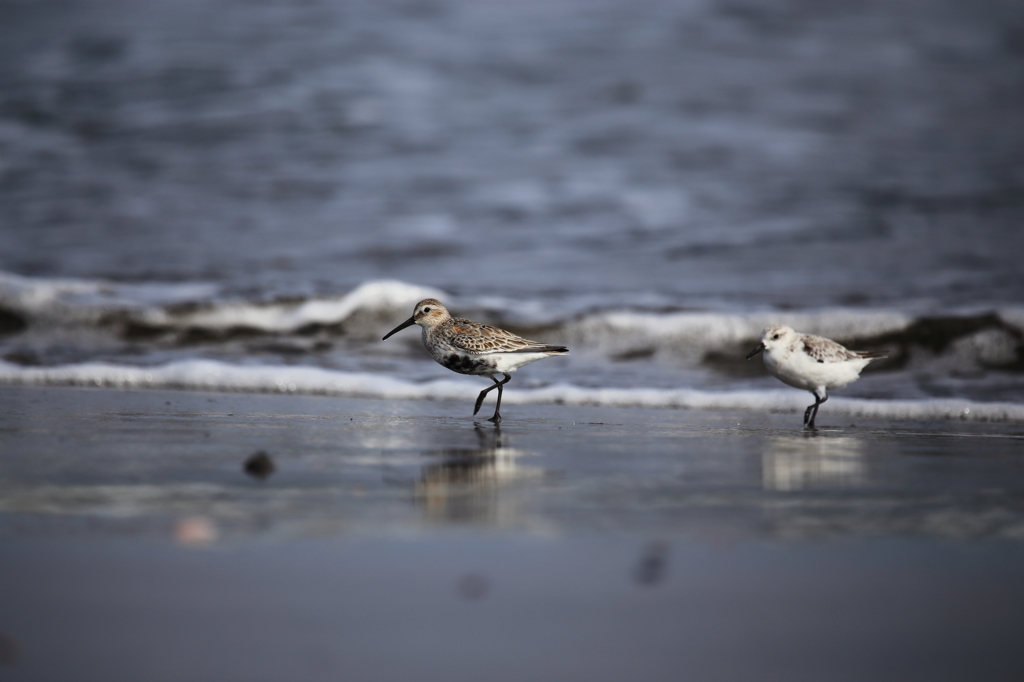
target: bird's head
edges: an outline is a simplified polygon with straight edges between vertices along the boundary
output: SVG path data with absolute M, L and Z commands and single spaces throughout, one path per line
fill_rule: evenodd
M 443 305 L 437 299 L 429 298 L 418 302 L 414 308 L 413 315 L 382 338 L 385 340 L 397 332 L 415 324 L 425 328 L 430 328 L 443 322 L 451 316 Z
M 788 326 L 780 324 L 768 326 L 762 331 L 761 342 L 747 357 L 748 360 L 752 358 L 759 353 L 766 351 L 770 352 L 787 344 L 791 341 L 796 332 Z

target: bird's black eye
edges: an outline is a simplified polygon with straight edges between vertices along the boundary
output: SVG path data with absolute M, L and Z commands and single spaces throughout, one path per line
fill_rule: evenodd
M 772 338 L 774 340 L 778 340 L 780 336 L 777 332 Z
M 427 313 L 429 313 L 431 310 L 431 308 L 427 307 L 425 308 L 424 308 L 422 312 Z

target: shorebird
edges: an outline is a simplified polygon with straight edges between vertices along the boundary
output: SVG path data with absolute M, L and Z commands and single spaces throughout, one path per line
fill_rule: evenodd
M 477 414 L 487 393 L 497 387 L 498 395 L 494 414 L 488 421 L 501 422 L 500 409 L 503 387 L 511 378 L 510 373 L 527 364 L 548 357 L 569 354 L 565 346 L 545 344 L 525 339 L 505 330 L 460 318 L 453 318 L 437 299 L 428 298 L 417 303 L 411 317 L 384 336 L 383 340 L 414 324 L 421 326 L 423 343 L 436 362 L 457 373 L 487 376 L 495 383 L 480 392 L 472 414 Z M 499 381 L 495 375 L 501 373 L 505 378 Z
M 819 406 L 828 399 L 828 390 L 842 387 L 858 379 L 861 371 L 872 360 L 887 357 L 888 353 L 884 351 L 853 351 L 832 340 L 823 337 L 799 333 L 784 325 L 770 325 L 763 330 L 760 344 L 746 357 L 748 361 L 762 351 L 764 364 L 771 374 L 790 386 L 810 391 L 815 397 L 815 402 L 806 409 L 804 416 L 804 427 L 809 430 L 815 430 L 815 420 Z

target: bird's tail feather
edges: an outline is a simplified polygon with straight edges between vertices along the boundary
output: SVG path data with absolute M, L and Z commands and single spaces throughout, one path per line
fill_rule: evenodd
M 537 345 L 520 348 L 513 351 L 506 351 L 504 352 L 523 353 L 569 353 L 568 347 L 555 345 Z

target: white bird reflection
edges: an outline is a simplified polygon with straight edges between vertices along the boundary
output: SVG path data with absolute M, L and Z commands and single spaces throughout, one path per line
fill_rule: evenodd
M 791 491 L 815 488 L 848 488 L 863 485 L 867 476 L 863 453 L 863 444 L 861 440 L 848 437 L 778 436 L 767 438 L 762 456 L 762 485 L 765 490 Z
M 479 446 L 475 448 L 445 448 L 424 452 L 424 456 L 438 458 L 437 462 L 424 466 L 416 486 L 416 498 L 431 519 L 442 521 L 465 521 L 491 523 L 499 525 L 513 525 L 522 521 L 521 496 L 511 489 L 499 495 L 498 490 L 525 479 L 537 479 L 545 475 L 545 470 L 521 464 L 520 459 L 535 453 L 508 447 L 499 428 L 488 429 L 477 427 Z

